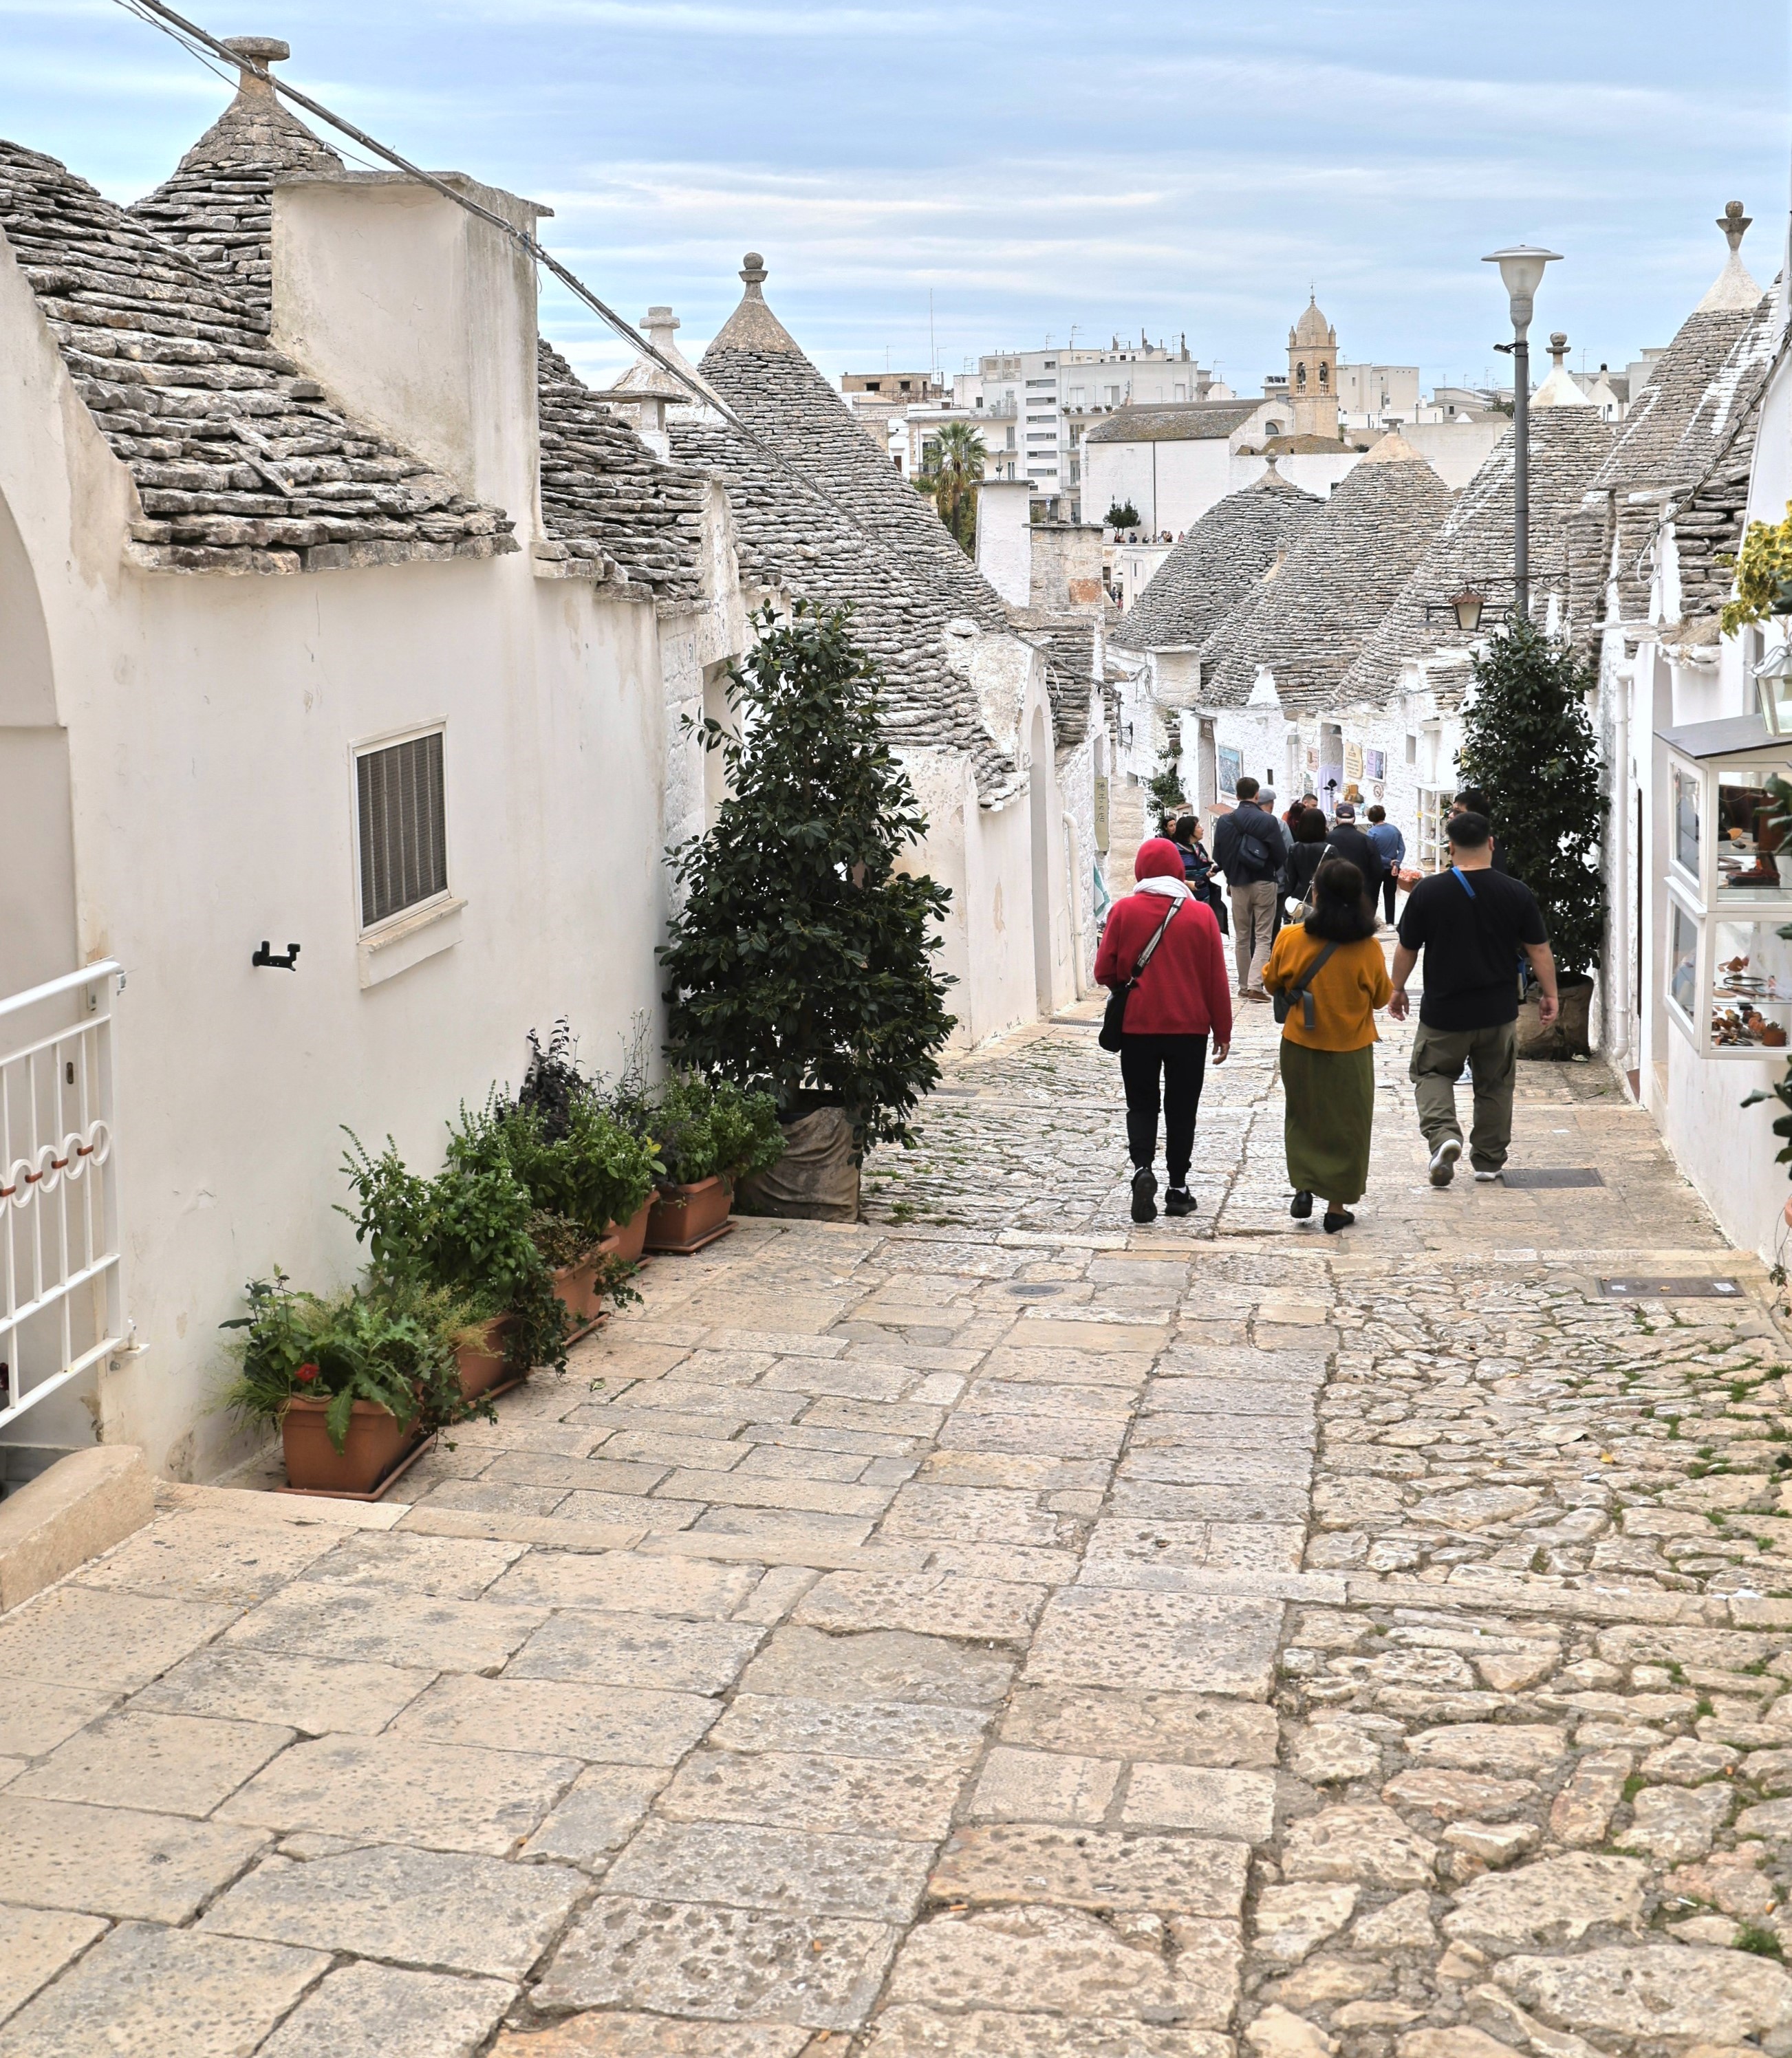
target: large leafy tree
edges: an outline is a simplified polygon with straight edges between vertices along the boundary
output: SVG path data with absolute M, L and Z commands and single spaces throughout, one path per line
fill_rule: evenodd
M 732 671 L 729 693 L 737 732 L 711 718 L 703 724 L 704 745 L 723 757 L 727 793 L 710 829 L 673 854 L 685 898 L 660 953 L 669 976 L 669 1043 L 675 1062 L 773 1092 L 786 1116 L 800 1112 L 818 1095 L 844 1103 L 867 1142 L 908 1141 L 908 1115 L 940 1075 L 935 1056 L 954 1025 L 933 959 L 950 892 L 928 877 L 898 872 L 898 858 L 928 828 L 908 777 L 883 734 L 881 680 L 872 658 L 852 638 L 849 614 L 798 602 L 788 623 L 767 607 L 757 620 L 757 642 L 744 665 Z
M 932 499 L 940 518 L 968 554 L 975 555 L 976 488 L 983 478 L 986 452 L 980 432 L 969 422 L 947 422 L 927 439 L 924 468 L 915 481 L 918 490 Z
M 1567 642 L 1550 638 L 1528 620 L 1520 618 L 1495 634 L 1472 664 L 1476 692 L 1467 709 L 1458 769 L 1463 785 L 1484 789 L 1494 813 L 1496 838 L 1512 873 L 1531 888 L 1542 908 L 1559 968 L 1565 975 L 1589 975 L 1598 963 L 1607 919 L 1600 852 L 1608 802 L 1586 697 L 1595 682 L 1591 667 L 1578 660 Z

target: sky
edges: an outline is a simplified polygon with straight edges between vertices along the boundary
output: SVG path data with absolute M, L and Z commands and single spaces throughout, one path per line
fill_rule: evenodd
M 1287 0 L 1262 5 L 874 4 L 832 0 L 189 0 L 180 10 L 216 35 L 279 34 L 293 46 L 284 76 L 417 162 L 462 170 L 553 207 L 542 240 L 626 317 L 670 302 L 692 357 L 737 301 L 741 252 L 765 254 L 772 307 L 823 371 L 966 367 L 982 351 L 1149 336 L 1179 340 L 1241 392 L 1285 364 L 1286 331 L 1314 290 L 1348 361 L 1418 364 L 1424 384 L 1490 377 L 1508 328 L 1503 292 L 1482 253 L 1517 240 L 1563 252 L 1540 295 L 1533 340 L 1565 329 L 1575 363 L 1621 364 L 1670 336 L 1719 270 L 1725 249 L 1713 221 L 1732 197 L 1755 217 L 1743 256 L 1765 285 L 1784 249 L 1792 132 L 1787 6 L 1777 0 L 1508 0 L 1500 6 Z M 0 0 L 0 135 L 54 155 L 121 201 L 155 185 L 229 97 L 224 82 L 114 0 Z M 609 377 L 629 356 L 590 315 L 550 287 L 542 324 L 588 377 Z

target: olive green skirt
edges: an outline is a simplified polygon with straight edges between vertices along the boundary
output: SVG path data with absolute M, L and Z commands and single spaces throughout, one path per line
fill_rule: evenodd
M 1280 1067 L 1285 1099 L 1285 1143 L 1289 1178 L 1293 1187 L 1346 1205 L 1361 1198 L 1367 1186 L 1374 1102 L 1373 1046 L 1345 1053 L 1315 1050 L 1284 1038 L 1280 1047 Z

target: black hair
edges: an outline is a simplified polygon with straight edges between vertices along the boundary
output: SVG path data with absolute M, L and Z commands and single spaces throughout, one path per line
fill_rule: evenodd
M 1466 850 L 1480 849 L 1488 844 L 1492 839 L 1491 826 L 1485 816 L 1479 812 L 1466 810 L 1450 818 L 1446 825 L 1447 839 L 1452 846 Z
M 1378 803 L 1368 808 L 1367 819 L 1373 823 L 1380 823 L 1385 821 L 1386 818 L 1385 808 Z
M 1177 820 L 1172 834 L 1172 840 L 1181 844 L 1186 844 L 1198 833 L 1198 819 L 1194 814 L 1185 814 Z
M 1366 898 L 1362 873 L 1356 864 L 1335 857 L 1321 864 L 1313 876 L 1314 909 L 1303 924 L 1307 933 L 1321 940 L 1348 943 L 1372 936 L 1377 927 L 1374 910 Z
M 1480 789 L 1468 788 L 1456 793 L 1452 805 L 1456 810 L 1474 814 L 1491 821 L 1492 809 L 1484 792 Z
M 1234 789 L 1238 800 L 1242 802 L 1254 799 L 1260 791 L 1259 781 L 1249 775 L 1240 775 L 1236 781 Z
M 1289 826 L 1290 835 L 1296 843 L 1324 843 L 1329 832 L 1323 812 L 1315 807 L 1301 808 L 1295 813 Z

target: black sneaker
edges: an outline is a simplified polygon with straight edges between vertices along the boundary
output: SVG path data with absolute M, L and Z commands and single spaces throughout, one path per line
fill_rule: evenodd
M 1290 1216 L 1297 1220 L 1309 1219 L 1313 1213 L 1313 1195 L 1310 1190 L 1301 1190 L 1295 1192 L 1290 1204 L 1289 1211 Z
M 1131 1182 L 1131 1218 L 1136 1223 L 1146 1223 L 1155 1219 L 1158 1213 L 1154 1198 L 1158 1183 L 1154 1173 L 1150 1167 L 1138 1167 L 1134 1172 Z
M 1197 1198 L 1185 1186 L 1171 1186 L 1166 1191 L 1164 1210 L 1166 1216 L 1172 1218 L 1188 1216 L 1198 1210 Z

